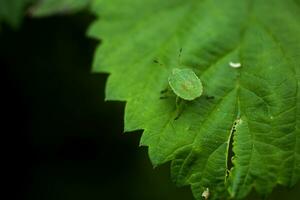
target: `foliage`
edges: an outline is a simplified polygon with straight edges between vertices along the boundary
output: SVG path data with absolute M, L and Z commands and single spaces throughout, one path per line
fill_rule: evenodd
M 36 17 L 43 17 L 58 14 L 74 13 L 79 11 L 85 8 L 90 4 L 91 0 L 79 0 L 81 1 L 75 0 L 0 0 L 0 26 L 1 22 L 5 22 L 14 28 L 17 28 L 20 24 L 26 12 L 30 14 L 31 16 Z M 31 3 L 32 5 L 29 9 L 28 7 Z
M 0 25 L 1 23 L 1 22 L 5 22 L 11 25 L 11 26 L 15 28 L 18 27 L 21 22 L 24 13 L 25 7 L 33 0 L 0 0 Z
M 262 1 L 246 0 L 242 1 L 230 0 L 225 1 L 219 0 L 172 0 L 168 1 L 154 0 L 98 0 L 92 5 L 93 11 L 101 18 L 90 27 L 89 35 L 103 41 L 95 54 L 94 71 L 110 73 L 106 88 L 106 99 L 126 101 L 125 122 L 125 132 L 144 129 L 141 144 L 149 147 L 149 156 L 154 166 L 171 161 L 171 177 L 179 186 L 190 185 L 196 199 L 201 199 L 202 192 L 209 188 L 211 199 L 224 199 L 229 197 L 239 199 L 245 198 L 254 187 L 260 195 L 268 195 L 276 185 L 293 186 L 299 180 L 300 172 L 300 66 L 300 23 L 300 8 L 298 0 L 268 0 Z M 182 67 L 191 68 L 201 78 L 205 95 L 191 102 L 187 102 L 180 117 L 176 120 L 176 108 L 175 97 L 160 99 L 160 92 L 168 86 L 168 77 L 174 67 L 178 67 L 178 51 L 182 48 Z M 238 62 L 243 65 L 239 68 L 230 67 L 229 62 Z M 163 65 L 153 63 L 156 59 Z M 206 98 L 207 94 L 215 99 Z
M 41 0 L 37 2 L 37 3 L 31 10 L 32 15 L 38 17 L 42 17 L 57 14 L 73 13 L 78 11 L 88 6 L 91 1 L 92 0 L 79 0 L 81 1 L 75 0 Z

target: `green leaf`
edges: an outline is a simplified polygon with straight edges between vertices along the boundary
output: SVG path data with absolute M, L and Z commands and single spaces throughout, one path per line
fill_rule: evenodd
M 91 0 L 40 0 L 31 10 L 31 14 L 36 17 L 44 17 L 56 14 L 61 14 L 72 13 L 77 12 L 85 8 L 90 4 Z
M 201 199 L 202 192 L 209 187 L 210 199 L 224 199 L 229 197 L 239 199 L 245 198 L 254 187 L 260 195 L 268 195 L 276 185 L 293 186 L 299 180 L 300 172 L 300 54 L 300 5 L 298 0 L 266 0 L 262 1 L 246 0 L 241 1 L 231 0 L 171 0 L 167 1 L 155 0 L 97 0 L 93 5 L 94 12 L 101 18 L 90 27 L 89 35 L 103 41 L 95 53 L 94 71 L 110 73 L 106 88 L 106 99 L 126 101 L 125 122 L 125 132 L 144 129 L 141 144 L 149 147 L 149 156 L 154 166 L 171 161 L 171 177 L 179 186 L 190 185 L 196 199 Z M 160 99 L 160 92 L 168 87 L 168 77 L 174 67 L 192 68 L 203 82 L 204 95 L 191 102 L 187 102 L 178 120 L 174 120 L 177 112 L 174 94 L 166 99 Z M 229 65 L 230 62 L 241 63 L 242 67 L 234 68 Z M 178 56 L 180 48 L 183 49 L 181 63 L 179 67 Z M 154 63 L 153 60 L 159 60 L 161 65 Z M 214 99 L 206 98 L 213 95 Z
M 15 28 L 19 26 L 23 17 L 25 8 L 27 4 L 31 2 L 34 0 L 0 0 L 0 23 L 3 22 L 5 22 Z

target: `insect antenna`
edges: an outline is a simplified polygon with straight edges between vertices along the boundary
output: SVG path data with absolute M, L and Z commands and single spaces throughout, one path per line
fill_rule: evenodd
M 180 67 L 181 65 L 181 60 L 182 50 L 184 49 L 180 48 L 178 58 L 178 63 Z
M 166 93 L 170 90 L 168 88 L 163 90 L 159 93 L 164 94 Z
M 163 65 L 158 59 L 154 59 L 153 62 L 160 65 L 160 66 L 164 66 Z

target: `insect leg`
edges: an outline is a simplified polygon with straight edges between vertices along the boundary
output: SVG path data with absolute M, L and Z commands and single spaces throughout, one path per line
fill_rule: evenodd
M 171 96 L 160 96 L 160 99 L 167 99 Z
M 176 99 L 176 110 L 177 114 L 175 118 L 173 119 L 175 120 L 179 119 L 179 118 L 181 115 L 183 111 L 183 103 L 182 99 L 177 96 Z
M 208 100 L 211 100 L 215 98 L 214 96 L 206 96 L 207 101 Z
M 163 90 L 159 93 L 164 94 L 166 93 L 170 90 L 168 88 L 167 88 Z
M 155 59 L 154 58 L 153 62 L 160 65 L 160 66 L 164 66 L 163 65 L 159 60 Z
M 181 60 L 182 48 L 180 48 L 178 58 L 178 65 L 181 66 Z
M 176 109 L 178 110 L 180 106 L 181 99 L 177 96 L 176 97 Z
M 161 91 L 160 90 L 160 95 L 161 93 L 160 99 L 167 99 L 173 96 L 172 95 L 170 92 L 169 88 L 167 88 L 165 89 Z

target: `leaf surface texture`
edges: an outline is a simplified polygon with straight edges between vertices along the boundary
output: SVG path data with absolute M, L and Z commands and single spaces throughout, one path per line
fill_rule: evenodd
M 102 41 L 95 54 L 94 71 L 110 73 L 106 88 L 106 99 L 126 101 L 125 122 L 125 131 L 144 129 L 140 144 L 149 147 L 149 156 L 154 166 L 170 161 L 172 179 L 179 185 L 190 185 L 196 199 L 201 199 L 202 192 L 209 187 L 210 199 L 224 199 L 230 197 L 242 199 L 254 188 L 262 195 L 268 195 L 276 185 L 293 186 L 300 178 L 300 96 L 299 92 L 300 82 L 300 5 L 298 0 L 266 0 L 262 1 L 246 0 L 241 1 L 231 0 L 171 0 L 167 1 L 155 0 L 95 0 L 92 9 L 100 17 L 90 28 L 89 35 Z M 190 68 L 202 79 L 204 93 L 200 98 L 186 103 L 179 118 L 174 120 L 177 114 L 175 94 L 162 100 L 160 92 L 168 87 L 168 76 L 175 67 Z M 230 67 L 229 62 L 241 63 L 242 67 L 238 68 Z M 183 49 L 180 61 L 178 55 L 181 48 Z M 161 65 L 152 61 L 158 59 Z M 232 140 L 233 149 L 229 147 Z M 215 98 L 206 98 L 211 95 Z

